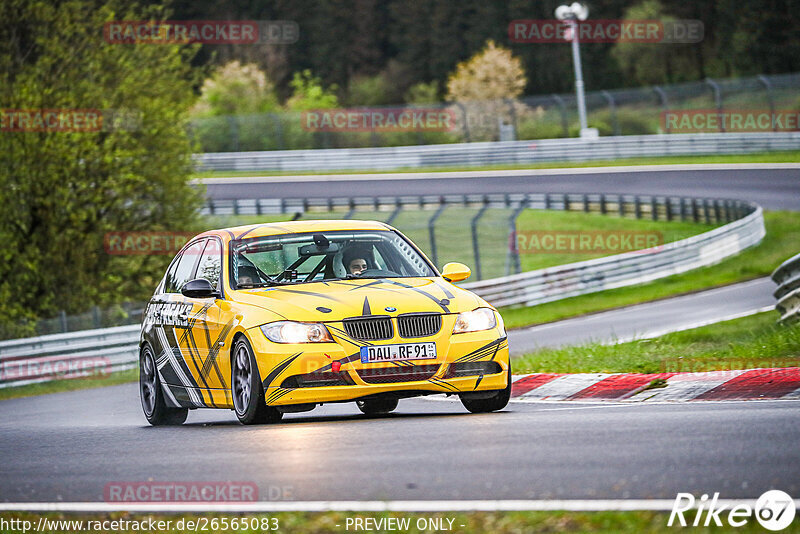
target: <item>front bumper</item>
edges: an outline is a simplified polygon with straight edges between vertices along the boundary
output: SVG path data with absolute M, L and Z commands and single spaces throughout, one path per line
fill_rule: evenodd
M 509 357 L 507 339 L 502 327 L 484 331 L 452 335 L 454 316 L 446 316 L 439 333 L 427 338 L 404 339 L 397 337 L 374 343 L 375 345 L 414 342 L 435 342 L 437 358 L 408 362 L 418 367 L 412 368 L 391 363 L 362 364 L 358 355 L 361 342 L 333 334 L 337 343 L 303 344 L 277 344 L 269 341 L 257 327 L 248 331 L 264 386 L 266 404 L 274 406 L 351 401 L 375 395 L 387 395 L 406 396 L 443 393 L 453 394 L 504 389 L 508 383 Z M 320 385 L 297 387 L 303 380 L 297 377 L 308 376 L 342 377 L 339 383 L 348 385 Z M 474 373 L 467 376 L 456 376 L 463 372 Z M 403 373 L 396 382 L 395 372 Z M 334 362 L 339 362 L 338 374 Z

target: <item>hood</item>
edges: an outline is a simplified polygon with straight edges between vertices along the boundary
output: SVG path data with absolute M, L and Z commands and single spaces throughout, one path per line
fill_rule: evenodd
M 372 279 L 317 282 L 287 286 L 241 290 L 236 292 L 236 298 L 240 302 L 261 307 L 277 313 L 290 320 L 312 322 L 322 322 L 339 321 L 348 317 L 367 315 L 396 315 L 415 312 L 456 313 L 487 305 L 482 299 L 441 279 L 435 278 L 395 278 L 391 279 Z

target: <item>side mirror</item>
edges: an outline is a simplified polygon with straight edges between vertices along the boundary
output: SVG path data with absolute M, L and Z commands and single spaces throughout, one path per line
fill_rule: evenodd
M 462 263 L 453 262 L 445 264 L 442 271 L 442 276 L 447 280 L 451 282 L 458 282 L 467 279 L 471 274 L 471 269 Z
M 191 298 L 206 298 L 219 296 L 219 294 L 209 281 L 203 278 L 199 278 L 188 281 L 182 288 L 181 293 L 185 296 Z

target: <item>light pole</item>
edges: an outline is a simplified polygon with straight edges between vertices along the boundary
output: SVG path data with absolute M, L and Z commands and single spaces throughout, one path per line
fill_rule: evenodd
M 583 80 L 579 46 L 579 34 L 578 21 L 583 21 L 587 19 L 588 15 L 588 8 L 584 5 L 574 1 L 571 5 L 562 5 L 555 9 L 555 14 L 556 18 L 566 22 L 569 26 L 566 36 L 572 43 L 572 51 L 575 76 L 575 83 L 580 126 L 580 137 L 596 138 L 598 133 L 596 129 L 589 129 L 587 124 L 584 91 L 584 84 Z

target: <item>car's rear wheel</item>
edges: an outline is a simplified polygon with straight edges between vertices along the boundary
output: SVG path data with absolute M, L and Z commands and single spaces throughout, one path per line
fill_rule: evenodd
M 144 414 L 150 424 L 155 426 L 166 425 L 180 425 L 186 420 L 188 413 L 188 408 L 172 408 L 167 406 L 164 397 L 164 393 L 161 386 L 153 353 L 149 344 L 145 344 L 142 348 L 140 354 L 140 374 L 139 378 L 140 392 L 140 397 Z
M 511 368 L 509 363 L 507 374 L 507 386 L 505 389 L 496 391 L 494 396 L 487 398 L 470 398 L 464 395 L 460 396 L 461 402 L 467 410 L 473 413 L 486 413 L 501 410 L 506 407 L 510 399 L 511 394 L 512 380 Z
M 283 414 L 275 408 L 266 405 L 264 391 L 252 349 L 246 338 L 240 337 L 236 342 L 234 346 L 231 387 L 236 415 L 240 422 L 245 425 L 277 422 L 281 419 Z
M 367 400 L 359 400 L 355 402 L 361 412 L 367 415 L 377 415 L 388 414 L 397 408 L 398 404 L 398 399 L 371 399 Z

